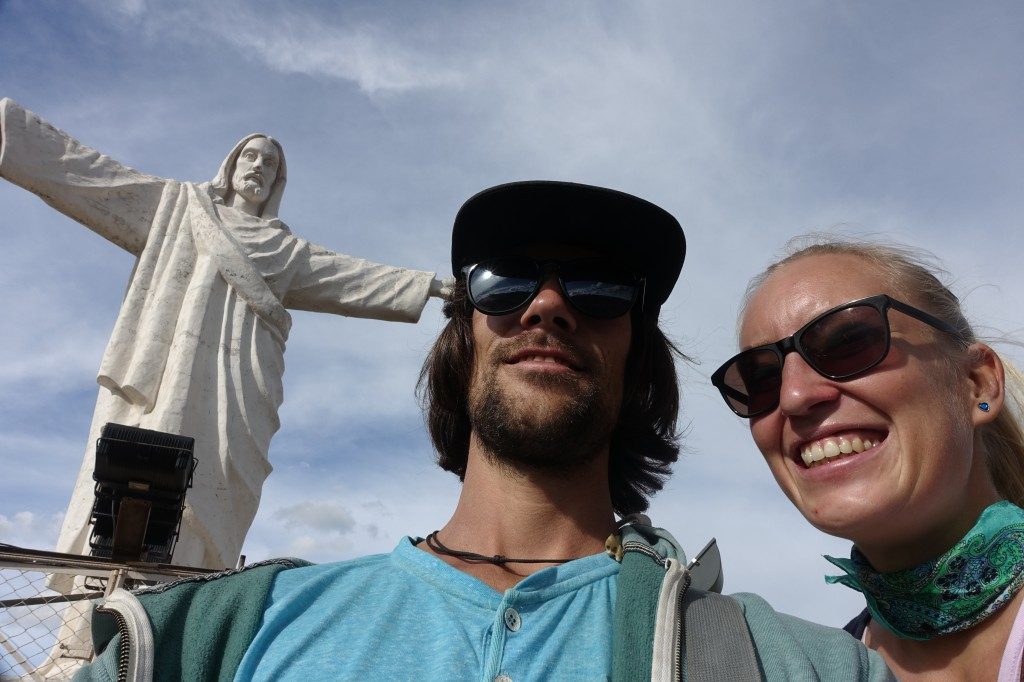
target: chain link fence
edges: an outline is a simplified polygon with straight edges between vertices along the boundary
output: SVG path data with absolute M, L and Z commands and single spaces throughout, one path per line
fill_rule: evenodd
M 204 569 L 134 562 L 121 563 L 99 558 L 23 549 L 0 544 L 0 681 L 19 680 L 67 680 L 93 656 L 90 633 L 90 613 L 96 602 L 119 586 L 130 589 L 164 583 L 182 578 L 213 572 Z

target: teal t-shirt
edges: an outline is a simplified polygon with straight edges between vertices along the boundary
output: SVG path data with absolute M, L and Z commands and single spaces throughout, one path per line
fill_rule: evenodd
M 514 682 L 545 679 L 605 680 L 610 675 L 612 622 L 619 564 L 603 553 L 541 570 L 501 593 L 417 548 L 405 537 L 392 553 L 286 571 L 276 577 L 268 599 L 262 623 L 237 672 L 235 680 L 277 680 L 344 679 L 494 680 L 500 676 Z

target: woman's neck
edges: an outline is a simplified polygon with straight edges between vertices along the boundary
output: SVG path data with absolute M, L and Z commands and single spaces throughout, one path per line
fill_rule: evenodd
M 905 520 L 889 529 L 876 529 L 868 538 L 854 538 L 854 543 L 876 571 L 883 573 L 909 569 L 943 555 L 966 535 L 974 527 L 982 513 L 990 506 L 1002 499 L 989 483 L 947 505 L 950 513 L 941 516 L 934 514 L 922 514 L 922 519 L 917 521 Z M 932 519 L 926 523 L 924 519 Z
M 901 682 L 909 680 L 996 680 L 1012 626 L 1024 599 L 1024 591 L 1021 591 L 1005 606 L 977 625 L 967 630 L 922 641 L 899 638 L 875 620 L 870 622 L 864 636 L 864 644 L 878 652 Z

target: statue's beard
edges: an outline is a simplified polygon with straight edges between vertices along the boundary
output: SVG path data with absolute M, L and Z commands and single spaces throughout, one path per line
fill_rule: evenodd
M 239 190 L 239 193 L 248 198 L 261 198 L 264 190 L 262 182 L 253 178 L 247 178 L 249 179 L 244 179 Z
M 237 172 L 232 180 L 232 189 L 236 194 L 252 204 L 261 205 L 264 200 L 264 196 L 266 191 L 263 177 L 251 172 L 245 173 Z
M 474 379 L 469 396 L 469 414 L 472 430 L 485 448 L 486 456 L 517 471 L 536 471 L 560 475 L 568 475 L 591 463 L 607 446 L 618 416 L 619 406 L 618 395 L 611 395 L 608 384 L 590 372 L 581 376 L 539 375 L 530 378 L 540 391 L 549 391 L 558 395 L 557 408 L 548 412 L 533 410 L 508 392 L 498 376 L 499 363 L 486 368 Z

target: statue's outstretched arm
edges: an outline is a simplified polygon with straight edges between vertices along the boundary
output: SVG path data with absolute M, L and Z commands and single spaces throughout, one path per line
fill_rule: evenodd
M 444 293 L 447 283 L 436 278 L 434 273 L 391 266 L 337 253 L 304 241 L 302 247 L 297 249 L 293 263 L 293 277 L 283 302 L 287 308 L 333 313 L 353 317 L 410 322 L 417 321 L 429 296 Z
M 0 176 L 40 197 L 46 203 L 132 253 L 140 254 L 167 181 L 131 169 L 84 145 L 8 98 L 0 99 Z

